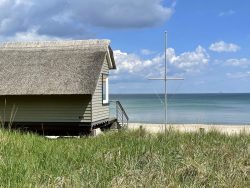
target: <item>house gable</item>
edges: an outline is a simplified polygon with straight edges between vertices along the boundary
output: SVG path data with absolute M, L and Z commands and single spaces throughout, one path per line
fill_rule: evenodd
M 107 118 L 109 117 L 109 105 L 107 105 L 103 104 L 102 91 L 102 74 L 109 74 L 109 67 L 107 58 L 105 58 L 101 71 L 99 75 L 98 81 L 96 87 L 96 88 L 92 96 L 92 122 L 96 122 Z

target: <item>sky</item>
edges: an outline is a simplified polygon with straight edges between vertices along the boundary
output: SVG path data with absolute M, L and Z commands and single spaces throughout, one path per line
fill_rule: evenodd
M 250 1 L 242 0 L 211 0 L 207 1 L 199 0 L 93 0 L 0 0 L 0 42 L 17 41 L 91 39 L 110 39 L 115 58 L 117 69 L 110 72 L 110 93 L 162 93 L 164 89 L 163 81 L 154 81 L 147 79 L 153 77 L 162 77 L 164 73 L 164 30 L 168 33 L 167 47 L 168 76 L 184 77 L 184 81 L 168 81 L 168 92 L 174 93 L 250 93 Z

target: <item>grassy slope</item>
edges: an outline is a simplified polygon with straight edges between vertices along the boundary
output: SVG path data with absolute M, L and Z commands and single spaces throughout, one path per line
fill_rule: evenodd
M 2 187 L 53 187 L 57 186 L 76 187 L 132 187 L 141 185 L 145 187 L 175 187 L 179 186 L 194 187 L 208 186 L 209 187 L 250 187 L 250 135 L 228 136 L 213 132 L 207 134 L 201 133 L 181 133 L 169 131 L 166 137 L 163 135 L 153 136 L 140 131 L 128 132 L 110 133 L 94 138 L 49 140 L 45 138 L 30 134 L 22 134 L 15 132 L 0 131 L 0 181 Z

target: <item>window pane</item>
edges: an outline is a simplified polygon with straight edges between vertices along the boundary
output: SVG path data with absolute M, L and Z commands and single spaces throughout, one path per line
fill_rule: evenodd
M 102 91 L 103 103 L 108 103 L 108 90 L 107 92 L 108 86 L 108 75 L 103 74 L 102 79 Z

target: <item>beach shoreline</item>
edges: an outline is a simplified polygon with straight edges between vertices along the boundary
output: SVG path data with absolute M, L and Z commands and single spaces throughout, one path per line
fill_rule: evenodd
M 192 132 L 203 131 L 207 132 L 213 130 L 215 130 L 221 133 L 230 134 L 239 134 L 243 132 L 249 134 L 250 134 L 250 125 L 237 125 L 209 124 L 167 124 L 167 129 L 171 129 L 182 132 Z M 165 131 L 165 126 L 164 124 L 136 123 L 129 123 L 128 128 L 129 129 L 133 130 L 142 128 L 151 133 L 161 133 Z

